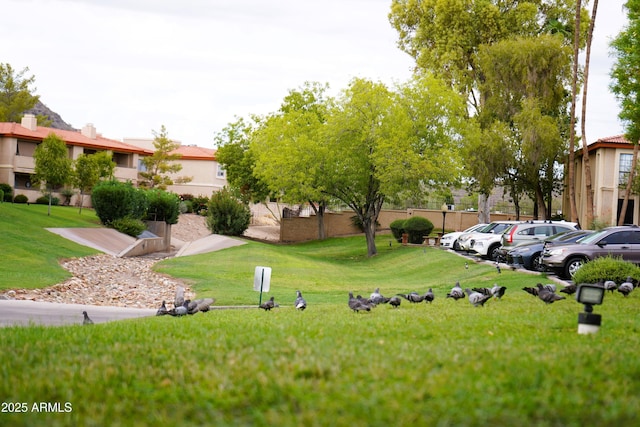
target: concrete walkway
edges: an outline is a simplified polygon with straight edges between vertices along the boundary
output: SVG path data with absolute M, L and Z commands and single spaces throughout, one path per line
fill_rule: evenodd
M 16 326 L 43 325 L 52 326 L 61 325 L 82 324 L 83 318 L 82 311 L 86 311 L 95 324 L 116 320 L 152 316 L 156 315 L 156 309 L 147 309 L 71 304 L 66 304 L 17 300 L 0 300 L 0 326 Z

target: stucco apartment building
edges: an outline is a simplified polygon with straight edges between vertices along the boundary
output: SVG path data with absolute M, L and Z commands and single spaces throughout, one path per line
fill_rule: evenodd
M 183 177 L 189 177 L 190 181 L 180 184 L 174 184 L 167 189 L 177 194 L 191 194 L 195 196 L 203 196 L 210 197 L 213 192 L 218 191 L 227 185 L 226 174 L 221 165 L 217 162 L 215 149 L 208 148 L 191 145 L 181 145 L 178 149 L 172 152 L 181 156 L 179 163 L 183 166 L 181 171 L 170 175 L 174 181 L 178 178 Z M 154 148 L 152 139 L 125 138 L 123 141 L 128 144 L 142 148 L 152 152 Z
M 623 135 L 618 135 L 599 139 L 587 147 L 591 171 L 592 186 L 594 193 L 594 216 L 600 221 L 607 225 L 616 225 L 619 218 L 628 175 L 631 169 L 633 153 L 633 145 L 625 139 Z M 576 202 L 579 218 L 582 225 L 586 223 L 586 189 L 582 174 L 583 170 L 582 161 L 584 150 L 580 149 L 575 152 Z M 625 217 L 625 224 L 639 224 L 639 209 L 640 205 L 638 195 L 631 194 Z M 569 206 L 568 191 L 564 191 L 563 212 L 570 212 Z
M 25 194 L 32 202 L 42 195 L 39 189 L 32 185 L 30 177 L 34 172 L 35 162 L 33 156 L 35 149 L 50 133 L 54 133 L 67 144 L 70 159 L 75 159 L 82 153 L 91 154 L 101 151 L 111 151 L 116 165 L 114 173 L 115 178 L 122 181 L 131 181 L 136 186 L 139 180 L 138 173 L 141 166 L 141 158 L 152 154 L 153 150 L 140 144 L 131 143 L 140 140 L 122 141 L 105 138 L 98 133 L 92 124 L 88 124 L 79 131 L 69 131 L 39 126 L 34 115 L 26 114 L 20 123 L 0 122 L 0 183 L 6 183 L 14 187 L 14 194 Z M 192 146 L 182 146 L 176 151 L 182 155 L 181 162 L 183 169 L 177 176 L 188 176 L 193 179 L 188 183 L 173 186 L 168 190 L 181 194 L 185 193 L 208 196 L 223 187 L 226 183 L 224 172 L 215 159 L 215 150 Z M 85 204 L 90 204 L 90 198 L 85 197 Z M 70 203 L 75 204 L 75 196 Z

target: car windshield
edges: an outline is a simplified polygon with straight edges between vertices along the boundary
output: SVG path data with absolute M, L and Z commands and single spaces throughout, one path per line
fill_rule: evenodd
M 592 233 L 591 231 L 580 230 L 578 231 L 567 231 L 558 233 L 546 239 L 548 241 L 559 242 L 563 242 L 569 240 L 575 239 L 577 235 L 581 238 Z
M 591 244 L 601 239 L 604 235 L 608 233 L 608 230 L 604 229 L 599 231 L 598 231 L 584 237 L 578 240 L 576 243 L 587 244 Z

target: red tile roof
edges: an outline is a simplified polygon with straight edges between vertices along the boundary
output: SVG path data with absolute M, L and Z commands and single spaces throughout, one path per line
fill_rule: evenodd
M 94 139 L 88 137 L 77 131 L 69 131 L 52 128 L 37 126 L 36 130 L 32 131 L 18 123 L 4 122 L 0 122 L 0 136 L 7 136 L 41 141 L 53 132 L 69 145 L 79 146 L 96 149 L 109 150 L 116 152 L 137 153 L 143 155 L 152 155 L 152 151 L 138 147 L 115 140 L 105 138 L 99 135 Z
M 597 139 L 596 143 L 600 142 L 607 143 L 624 143 L 628 144 L 630 142 L 623 136 L 625 135 L 615 135 L 617 136 L 613 136 Z
M 206 160 L 215 161 L 216 159 L 215 155 L 216 151 L 215 149 L 206 148 L 202 147 L 186 145 L 181 145 L 178 149 L 173 151 L 172 154 L 181 154 L 183 160 Z

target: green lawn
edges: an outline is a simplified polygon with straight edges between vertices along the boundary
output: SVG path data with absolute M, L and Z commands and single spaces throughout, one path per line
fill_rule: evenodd
M 441 426 L 610 426 L 635 425 L 640 402 L 639 321 L 640 290 L 626 298 L 617 293 L 608 295 L 595 311 L 604 317 L 600 333 L 590 336 L 577 335 L 577 317 L 582 308 L 572 297 L 548 306 L 520 289 L 546 279 L 541 276 L 509 271 L 498 274 L 493 265 L 471 263 L 467 270 L 461 257 L 434 248 L 389 246 L 389 236 L 379 236 L 379 256 L 366 258 L 363 236 L 285 246 L 253 242 L 214 253 L 168 260 L 156 266 L 159 271 L 190 280 L 199 296 L 214 296 L 219 304 L 257 304 L 258 294 L 251 289 L 255 265 L 272 266 L 272 294 L 282 306 L 269 313 L 258 309 L 216 310 L 183 318 L 157 317 L 86 326 L 44 327 L 13 327 L 0 329 L 0 394 L 5 402 L 27 404 L 25 413 L 0 413 L 0 425 L 95 426 L 179 425 L 386 426 L 392 425 Z M 347 306 L 348 291 L 369 295 L 376 286 L 386 295 L 433 287 L 437 297 L 431 305 L 403 303 L 398 309 L 383 305 L 368 313 L 354 314 Z M 456 301 L 444 297 L 457 279 L 464 286 L 489 286 L 496 282 L 509 287 L 504 298 L 477 309 L 464 300 Z M 292 307 L 296 288 L 308 299 L 309 309 L 299 313 Z M 57 403 L 64 413 L 37 413 L 32 404 Z
M 23 288 L 39 288 L 55 284 L 65 280 L 70 274 L 59 265 L 59 260 L 67 258 L 78 257 L 98 253 L 96 250 L 77 244 L 48 231 L 44 228 L 77 227 L 98 227 L 100 223 L 94 212 L 89 209 L 83 209 L 81 216 L 77 208 L 69 207 L 52 206 L 51 216 L 47 215 L 47 205 L 0 203 L 0 251 L 2 258 L 0 265 L 0 289 Z

